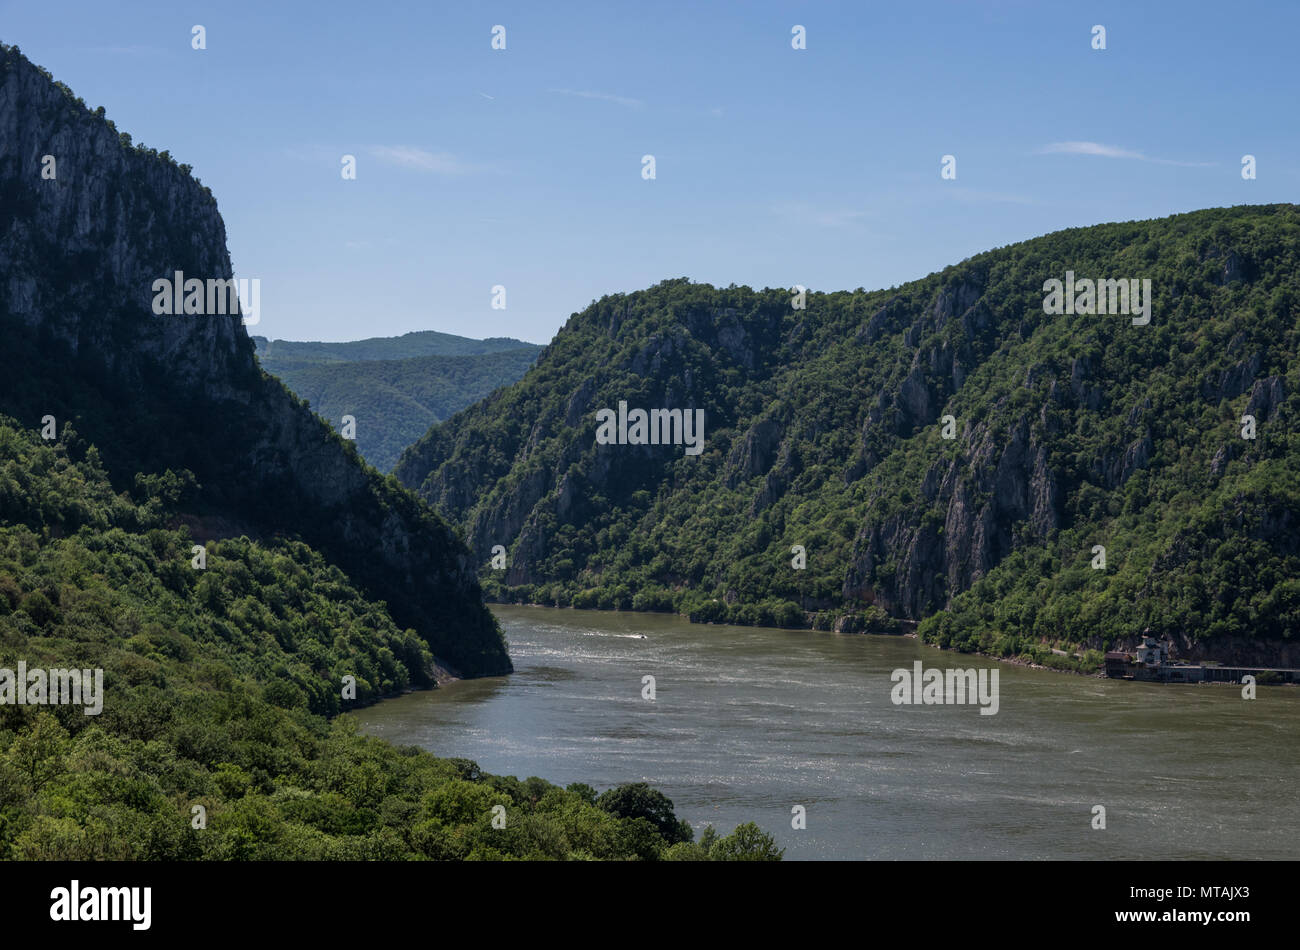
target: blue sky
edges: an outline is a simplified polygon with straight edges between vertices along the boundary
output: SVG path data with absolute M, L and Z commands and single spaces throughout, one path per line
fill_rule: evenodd
M 285 339 L 345 340 L 421 329 L 547 342 L 570 315 L 604 294 L 639 289 L 666 278 L 827 290 L 892 287 L 984 250 L 1066 227 L 1161 216 L 1206 207 L 1296 200 L 1300 192 L 1300 74 L 1295 59 L 1300 3 L 984 2 L 554 2 L 546 3 L 140 2 L 121 5 L 67 0 L 56 5 L 0 2 L 0 34 L 134 137 L 189 164 L 218 197 L 237 276 L 262 280 L 262 320 L 254 332 Z M 1241 179 L 1241 156 L 1256 155 L 1258 179 Z M 340 177 L 342 155 L 357 156 L 357 180 Z M 207 50 L 191 49 L 192 25 L 207 28 Z M 956 156 L 956 180 L 939 177 L 944 154 Z M 1107 50 L 1091 49 L 1093 25 L 1105 25 Z M 492 286 L 506 286 L 506 310 L 491 309 Z M 807 49 L 790 48 L 795 24 L 806 27 Z M 654 154 L 657 178 L 643 181 L 641 158 Z M 490 48 L 496 24 L 506 27 L 506 50 Z

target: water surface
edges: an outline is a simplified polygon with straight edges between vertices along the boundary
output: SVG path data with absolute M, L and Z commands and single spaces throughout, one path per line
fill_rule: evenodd
M 600 790 L 623 782 L 648 781 L 665 792 L 697 830 L 712 822 L 722 834 L 751 819 L 773 834 L 789 859 L 1115 859 L 1298 858 L 1300 823 L 1300 689 L 1261 686 L 1254 701 L 1243 700 L 1239 688 L 1120 682 L 1003 665 L 981 657 L 942 652 L 906 638 L 690 624 L 676 616 L 496 606 L 517 673 L 403 696 L 353 713 L 368 733 L 445 756 L 470 757 L 488 772 L 588 784 Z M 895 706 L 890 673 L 919 659 L 927 667 L 998 668 L 999 712 L 984 717 L 977 706 Z M 791 829 L 793 805 L 807 808 L 807 830 Z M 1095 804 L 1106 807 L 1106 830 L 1091 828 Z M 642 699 L 644 675 L 655 676 L 656 699 Z

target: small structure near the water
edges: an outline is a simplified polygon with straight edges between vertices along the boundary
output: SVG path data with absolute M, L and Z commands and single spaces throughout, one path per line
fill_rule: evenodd
M 1247 667 L 1178 663 L 1172 662 L 1167 644 L 1151 636 L 1148 629 L 1134 655 L 1124 651 L 1108 651 L 1103 659 L 1106 677 L 1146 681 L 1183 683 L 1224 682 L 1240 683 L 1245 675 L 1253 676 L 1259 684 L 1284 683 L 1300 683 L 1300 670 L 1283 668 Z
M 1137 662 L 1145 667 L 1151 668 L 1158 667 L 1167 662 L 1169 658 L 1168 651 L 1164 643 L 1145 633 L 1141 644 L 1137 649 Z
M 1106 652 L 1104 659 L 1104 667 L 1107 678 L 1127 678 L 1131 677 L 1130 665 L 1135 662 L 1135 658 L 1126 652 L 1120 651 Z

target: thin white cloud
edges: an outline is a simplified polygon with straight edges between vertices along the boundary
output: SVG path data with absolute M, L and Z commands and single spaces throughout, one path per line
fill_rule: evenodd
M 1069 141 L 1048 144 L 1038 151 L 1043 154 L 1068 154 L 1089 155 L 1117 158 L 1144 159 L 1141 153 L 1114 146 L 1105 145 L 1100 143 L 1083 141 Z
M 643 101 L 633 98 L 592 91 L 584 91 L 564 89 L 548 89 L 551 93 L 596 100 L 612 102 L 630 108 L 640 108 L 644 105 Z
M 1088 141 L 1067 141 L 1048 144 L 1037 150 L 1039 154 L 1066 154 L 1128 159 L 1152 163 L 1185 167 L 1208 167 L 1217 164 L 1212 162 L 1190 162 L 1150 157 L 1139 151 Z
M 447 152 L 435 152 L 413 146 L 397 145 L 390 146 L 376 145 L 368 147 L 370 154 L 382 162 L 432 174 L 453 175 L 462 174 L 474 171 L 475 167 L 464 162 Z
M 795 202 L 778 203 L 772 209 L 773 213 L 790 219 L 804 226 L 813 226 L 823 228 L 839 228 L 855 223 L 869 215 L 868 211 L 849 208 L 818 208 L 806 202 Z

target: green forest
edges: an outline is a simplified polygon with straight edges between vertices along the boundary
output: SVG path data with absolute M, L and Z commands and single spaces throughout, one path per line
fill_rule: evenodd
M 384 606 L 363 596 L 342 572 L 301 541 L 232 538 L 208 544 L 204 569 L 194 568 L 190 530 L 177 524 L 178 506 L 197 486 L 187 470 L 138 477 L 130 491 L 115 492 L 97 450 L 68 426 L 53 443 L 9 417 L 0 417 L 0 666 L 99 668 L 105 672 L 103 712 L 89 717 L 80 706 L 0 705 L 0 859 L 61 860 L 174 859 L 439 859 L 774 860 L 782 856 L 770 837 L 750 823 L 722 836 L 707 826 L 698 839 L 661 792 L 638 783 L 605 790 L 483 774 L 471 760 L 441 758 L 360 735 L 343 711 L 433 680 L 433 658 L 421 636 L 396 626 Z M 356 701 L 341 699 L 343 676 L 356 677 Z
M 503 632 L 483 600 L 680 613 L 697 622 L 883 632 L 911 629 L 943 646 L 1089 669 L 1108 646 L 1149 630 L 1197 646 L 1284 643 L 1300 621 L 1300 396 L 1300 209 L 1293 205 L 1246 206 L 1063 231 L 989 251 L 897 288 L 826 293 L 697 284 L 683 277 L 590 303 L 543 350 L 511 340 L 466 341 L 436 332 L 334 345 L 251 339 L 235 313 L 151 315 L 147 291 L 158 274 L 234 275 L 215 196 L 167 153 L 141 147 L 12 47 L 0 46 L 0 87 L 18 143 L 0 162 L 0 204 L 7 216 L 0 264 L 0 520 L 0 667 L 102 669 L 103 712 L 88 716 L 80 706 L 0 704 L 0 859 L 453 859 L 778 860 L 783 852 L 756 824 L 696 834 L 662 793 L 642 782 L 603 789 L 484 774 L 477 765 L 360 735 L 348 710 L 453 676 L 504 675 L 513 669 Z M 704 411 L 704 451 L 688 455 L 680 445 L 596 445 L 595 413 L 619 405 Z M 1044 285 L 1069 273 L 1152 282 L 1151 324 L 1135 327 L 1127 315 L 1045 314 Z M 427 429 L 384 476 L 331 427 L 355 402 L 362 448 L 385 461 L 429 421 L 486 392 L 486 397 Z M 94 171 L 43 181 L 34 165 L 47 141 L 67 142 L 62 167 Z M 374 422 L 411 417 L 414 404 L 429 414 L 406 430 Z
M 1094 667 L 1100 651 L 1145 629 L 1211 648 L 1230 639 L 1283 642 L 1300 626 L 1300 494 L 1295 355 L 1300 347 L 1300 209 L 1293 205 L 1236 207 L 1062 231 L 977 255 L 918 281 L 885 290 L 809 293 L 801 310 L 787 289 L 718 288 L 677 278 L 633 294 L 606 296 L 572 318 L 524 379 L 435 427 L 402 457 L 395 474 L 465 530 L 489 595 L 497 599 L 579 607 L 676 611 L 696 621 L 882 631 L 916 621 L 925 639 L 959 649 L 1042 659 L 1054 645 L 1074 647 Z M 704 452 L 688 458 L 679 446 L 596 446 L 594 412 L 622 401 L 630 406 L 703 408 L 707 422 Z M 1092 278 L 1151 279 L 1154 300 L 1150 324 L 1136 327 L 1126 314 L 1044 314 L 1045 282 L 1071 272 Z M 507 548 L 506 568 L 491 567 L 492 546 Z
M 472 340 L 431 331 L 395 337 L 344 343 L 302 343 L 253 337 L 263 369 L 277 377 L 337 431 L 345 414 L 354 417 L 357 450 L 372 465 L 384 473 L 392 469 L 403 450 L 437 423 L 521 377 L 534 360 L 542 347 L 509 339 Z
M 0 301 L 0 670 L 53 668 L 103 671 L 102 711 L 91 716 L 79 705 L 0 703 L 0 859 L 435 859 L 770 860 L 782 857 L 772 838 L 752 824 L 696 836 L 661 792 L 639 783 L 603 789 L 489 775 L 470 761 L 437 757 L 360 735 L 347 710 L 411 689 L 432 687 L 445 672 L 468 677 L 507 674 L 512 668 L 503 633 L 485 604 L 466 549 L 453 528 L 389 476 L 384 476 L 261 365 L 238 314 L 153 317 L 146 292 L 158 274 L 233 275 L 215 196 L 167 153 L 139 147 L 13 47 L 0 45 L 0 92 L 17 141 L 65 141 L 60 167 L 94 171 L 46 181 L 25 166 L 43 153 L 22 145 L 0 159 L 1 285 L 24 288 Z M 516 340 L 466 341 L 440 333 L 364 342 L 346 349 L 349 360 L 442 346 L 497 355 L 520 348 Z

